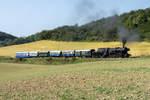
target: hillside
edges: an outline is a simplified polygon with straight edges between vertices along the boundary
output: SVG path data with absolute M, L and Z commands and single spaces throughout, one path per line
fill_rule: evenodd
M 122 38 L 126 38 L 129 41 L 150 41 L 150 28 L 149 30 L 150 22 L 150 8 L 146 8 L 148 9 L 140 9 L 136 11 L 132 11 L 128 13 L 125 13 L 121 15 L 120 16 L 116 15 L 110 17 L 99 19 L 101 20 L 94 21 L 90 23 L 84 24 L 86 25 L 78 26 L 77 24 L 73 26 L 67 26 L 59 27 L 53 30 L 44 30 L 39 33 L 38 33 L 27 38 L 35 41 L 38 40 L 48 40 L 67 41 L 100 41 L 105 42 L 118 41 L 122 39 Z
M 18 38 L 14 36 L 6 33 L 5 32 L 1 32 L 0 30 L 0 47 L 2 46 L 6 46 L 6 45 L 10 43 L 8 42 L 11 42 L 16 39 Z
M 12 35 L 8 34 L 4 32 L 0 32 L 0 42 L 3 41 L 9 40 L 13 40 L 17 38 L 16 37 Z
M 59 50 L 68 50 L 85 49 L 92 49 L 92 48 L 96 50 L 101 47 L 102 48 L 107 47 L 111 48 L 109 47 L 118 47 L 123 45 L 119 42 L 70 42 L 54 41 L 42 40 L 44 41 L 40 41 L 24 44 L 11 46 L 3 47 L 0 48 L 0 56 L 8 56 L 15 57 L 15 53 L 18 52 L 22 52 L 26 51 L 24 52 L 31 51 L 42 51 Z M 150 43 L 145 42 L 142 42 L 138 43 L 128 43 L 127 46 L 132 50 L 128 53 L 132 54 L 132 56 L 150 56 Z
M 125 38 L 128 41 L 150 41 L 150 27 L 149 29 L 150 23 L 150 8 L 148 8 L 143 10 L 141 9 L 140 9 L 136 11 L 132 11 L 128 13 L 125 13 L 119 16 L 117 15 L 106 18 L 103 18 L 99 20 L 91 22 L 81 26 L 78 26 L 77 24 L 73 26 L 65 26 L 59 27 L 55 29 L 51 30 L 44 30 L 40 32 L 27 37 L 22 38 L 18 38 L 14 40 L 10 41 L 6 41 L 0 46 L 6 46 L 10 45 L 27 43 L 41 40 L 45 40 L 62 41 L 97 41 L 108 42 L 117 41 L 121 40 Z

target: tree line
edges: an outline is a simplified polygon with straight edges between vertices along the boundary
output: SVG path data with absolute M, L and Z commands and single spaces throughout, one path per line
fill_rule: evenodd
M 5 46 L 17 44 L 21 44 L 31 42 L 42 40 L 46 40 L 63 41 L 99 41 L 106 42 L 115 41 L 119 41 L 118 30 L 118 23 L 116 22 L 116 16 L 110 16 L 112 17 L 105 18 L 95 21 L 89 23 L 81 26 L 78 26 L 78 24 L 71 26 L 65 26 L 59 27 L 55 29 L 51 30 L 44 30 L 40 32 L 27 37 L 16 38 L 4 40 L 0 42 L 0 46 Z M 133 29 L 135 29 L 139 31 L 138 33 L 141 41 L 150 41 L 150 27 L 149 29 L 150 23 L 150 8 L 146 8 L 148 9 L 141 9 L 134 11 L 128 12 L 130 13 L 125 13 L 117 17 L 119 17 L 119 20 L 123 26 L 124 26 L 130 30 Z M 1 41 L 1 37 L 0 39 Z

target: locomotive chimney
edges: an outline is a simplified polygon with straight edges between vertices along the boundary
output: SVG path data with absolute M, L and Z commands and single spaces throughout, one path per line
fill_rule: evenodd
M 127 39 L 124 39 L 122 40 L 123 46 L 124 49 L 127 41 L 125 40 Z

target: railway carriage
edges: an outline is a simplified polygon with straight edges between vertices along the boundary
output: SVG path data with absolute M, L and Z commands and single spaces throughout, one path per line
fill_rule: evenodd
M 62 51 L 49 51 L 49 56 L 52 57 L 60 57 L 62 53 Z
M 41 51 L 39 52 L 38 53 L 38 57 L 49 57 L 49 51 Z
M 34 57 L 38 57 L 38 52 L 29 52 L 28 55 L 29 53 L 29 57 L 33 58 Z
M 73 50 L 64 50 L 66 51 L 62 51 L 62 56 L 65 57 L 74 57 L 75 55 L 75 51 Z
M 16 54 L 16 58 L 28 58 L 29 57 L 29 53 L 27 52 L 17 52 Z
M 95 50 L 94 49 L 91 49 L 87 50 L 75 50 L 75 56 L 78 57 L 92 57 L 92 55 Z

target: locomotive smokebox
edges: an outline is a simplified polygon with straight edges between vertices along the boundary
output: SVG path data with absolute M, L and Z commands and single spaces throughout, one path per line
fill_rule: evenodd
M 127 40 L 125 38 L 122 40 L 123 46 L 124 49 L 127 41 Z

